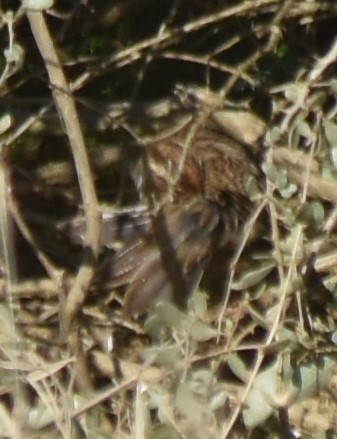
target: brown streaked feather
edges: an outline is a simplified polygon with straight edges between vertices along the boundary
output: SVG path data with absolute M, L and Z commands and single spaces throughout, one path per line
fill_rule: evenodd
M 226 248 L 232 248 L 252 207 L 246 187 L 248 177 L 259 178 L 259 170 L 251 152 L 242 144 L 221 131 L 211 116 L 203 120 L 199 118 L 189 118 L 185 124 L 170 132 L 168 136 L 163 136 L 146 145 L 146 153 L 140 169 L 142 174 L 143 192 L 152 210 L 151 223 L 143 237 L 115 255 L 111 265 L 111 273 L 114 286 L 127 285 L 124 308 L 127 315 L 142 314 L 158 300 L 170 298 L 180 305 L 185 304 L 189 296 L 197 286 L 209 262 L 217 251 Z
M 145 236 L 151 222 L 148 212 L 148 208 L 145 206 L 139 206 L 134 208 L 117 211 L 116 210 L 102 211 L 100 221 L 100 235 L 101 245 L 105 247 L 113 247 L 117 242 L 121 241 L 126 242 L 135 241 Z M 86 227 L 86 220 L 82 215 L 60 223 L 57 225 L 58 229 L 66 234 L 74 244 L 83 244 Z
M 125 300 L 125 311 L 126 315 L 141 314 L 147 310 L 151 304 L 160 299 L 172 299 L 183 305 L 200 280 L 204 269 L 215 250 L 218 246 L 223 245 L 225 240 L 230 238 L 233 231 L 225 222 L 225 218 L 217 205 L 207 200 L 196 198 L 182 208 L 177 209 L 175 205 L 171 205 L 163 210 L 164 236 L 158 236 L 159 231 L 153 225 L 152 238 L 141 241 L 117 254 L 115 261 L 111 266 L 114 286 L 128 284 Z M 172 265 L 174 269 L 172 274 L 166 264 Z M 182 281 L 179 285 L 179 276 Z

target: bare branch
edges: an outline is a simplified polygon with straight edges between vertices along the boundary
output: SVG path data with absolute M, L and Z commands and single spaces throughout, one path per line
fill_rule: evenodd
M 86 231 L 84 241 L 84 254 L 83 261 L 73 286 L 69 292 L 63 317 L 64 330 L 67 333 L 74 316 L 80 308 L 84 300 L 86 292 L 93 274 L 93 262 L 99 248 L 99 229 L 98 220 L 99 214 L 98 203 L 87 153 L 73 97 L 68 83 L 65 76 L 51 36 L 48 30 L 43 14 L 39 12 L 27 11 L 27 16 L 36 42 L 38 46 L 48 72 L 55 104 L 69 140 L 74 160 L 83 201 L 86 220 Z

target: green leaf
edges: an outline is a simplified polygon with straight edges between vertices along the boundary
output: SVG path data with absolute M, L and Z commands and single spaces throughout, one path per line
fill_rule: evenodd
M 169 367 L 173 366 L 178 367 L 180 360 L 180 345 L 164 345 L 156 346 L 144 349 L 143 353 L 143 357 L 146 363 L 155 363 L 159 365 Z
M 337 146 L 337 125 L 329 120 L 325 120 L 324 123 L 325 134 L 326 138 L 330 145 L 330 146 L 335 147 Z
M 54 3 L 54 1 L 52 0 L 22 0 L 22 6 L 26 9 L 37 11 L 40 11 L 48 9 L 52 7 Z
M 315 395 L 322 389 L 327 386 L 332 376 L 333 372 L 336 367 L 336 360 L 328 356 L 324 356 L 326 357 L 322 357 L 317 361 L 313 361 L 310 363 L 301 366 L 297 369 L 296 380 L 300 388 L 299 397 L 302 399 L 311 397 Z
M 241 291 L 253 287 L 263 279 L 273 270 L 276 265 L 274 261 L 266 261 L 261 265 L 246 271 L 240 278 L 233 281 L 232 287 L 234 290 Z
M 4 133 L 11 127 L 12 123 L 12 118 L 10 114 L 7 113 L 0 117 L 0 135 Z

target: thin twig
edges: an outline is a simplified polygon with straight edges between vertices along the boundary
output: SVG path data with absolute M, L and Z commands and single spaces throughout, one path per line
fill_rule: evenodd
M 193 55 L 186 53 L 182 53 L 170 52 L 168 51 L 161 54 L 161 58 L 180 60 L 187 62 L 191 62 L 191 63 L 204 65 L 226 73 L 234 74 L 237 72 L 237 68 L 218 61 L 217 60 L 213 60 L 208 56 L 203 56 Z M 255 79 L 248 73 L 242 72 L 241 78 L 245 80 L 249 84 L 256 87 L 257 83 Z
M 281 287 L 280 294 L 280 298 L 272 326 L 265 343 L 264 348 L 268 347 L 273 341 L 279 326 L 286 301 L 286 298 L 289 292 L 291 285 L 291 280 L 296 268 L 296 256 L 303 232 L 302 226 L 299 226 L 298 228 L 291 259 L 285 281 Z M 242 396 L 228 424 L 224 426 L 222 439 L 227 438 L 236 420 L 241 412 L 243 406 L 253 386 L 255 380 L 262 365 L 265 355 L 265 349 L 259 349 L 257 355 L 256 361 Z
M 331 65 L 337 61 L 337 38 L 336 38 L 328 52 L 325 55 L 318 59 L 312 69 L 310 69 L 306 80 L 297 85 L 302 88 L 298 94 L 298 98 L 288 110 L 287 108 L 286 114 L 282 122 L 281 128 L 281 132 L 286 132 L 290 126 L 291 122 L 299 111 L 305 108 L 306 111 L 308 112 L 311 106 L 316 104 L 315 99 L 310 104 L 309 98 L 312 87 L 318 82 L 326 69 Z
M 12 195 L 9 201 L 9 208 L 12 216 L 15 221 L 16 225 L 25 239 L 32 247 L 37 257 L 49 276 L 53 281 L 56 291 L 62 285 L 63 271 L 57 268 L 44 252 L 40 250 L 39 246 L 33 234 L 27 225 L 21 213 L 16 201 Z
M 168 45 L 187 34 L 197 31 L 209 25 L 214 26 L 216 23 L 236 15 L 244 15 L 250 12 L 257 14 L 258 10 L 264 7 L 279 4 L 280 0 L 260 0 L 258 1 L 247 1 L 242 4 L 213 13 L 179 27 L 178 28 L 168 29 L 157 35 L 140 42 L 117 53 L 106 59 L 95 72 L 86 72 L 80 76 L 72 84 L 72 89 L 77 90 L 81 88 L 87 83 L 103 73 L 112 65 L 116 65 L 120 67 L 127 65 L 143 57 L 146 50 L 154 50 L 155 47 L 160 45 L 162 49 L 168 46 Z
M 54 101 L 69 140 L 74 160 L 83 202 L 86 221 L 86 231 L 84 241 L 84 248 L 83 261 L 73 285 L 69 292 L 63 317 L 63 330 L 67 333 L 74 318 L 81 306 L 93 274 L 93 261 L 99 250 L 99 227 L 98 223 L 99 213 L 99 208 L 88 157 L 73 97 L 68 83 L 66 79 L 51 36 L 49 32 L 42 12 L 36 11 L 27 11 L 27 15 L 35 40 L 43 59 L 49 75 Z

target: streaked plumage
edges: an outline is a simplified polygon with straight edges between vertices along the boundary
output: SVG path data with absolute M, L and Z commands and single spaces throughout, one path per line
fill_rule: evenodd
M 139 170 L 141 176 L 142 190 L 151 210 L 151 222 L 143 236 L 116 253 L 111 262 L 111 274 L 114 286 L 127 285 L 125 300 L 125 312 L 129 315 L 142 314 L 159 299 L 168 298 L 183 306 L 191 293 L 197 287 L 208 263 L 216 251 L 226 246 L 232 246 L 237 240 L 238 236 L 252 205 L 246 187 L 248 178 L 259 174 L 255 160 L 245 146 L 223 133 L 211 115 L 204 119 L 197 116 L 192 117 L 174 132 L 147 145 L 145 155 Z

